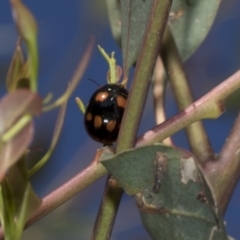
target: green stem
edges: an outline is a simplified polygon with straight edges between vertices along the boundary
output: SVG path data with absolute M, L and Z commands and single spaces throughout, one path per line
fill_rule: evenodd
M 161 59 L 160 56 L 157 59 L 156 65 L 155 67 L 153 79 L 152 84 L 153 91 L 154 109 L 156 125 L 157 125 L 165 121 L 166 120 L 165 107 L 164 109 L 165 103 L 166 81 L 165 72 L 163 64 Z M 171 137 L 170 137 L 163 140 L 163 143 L 167 145 L 173 145 L 173 143 Z
M 182 62 L 176 45 L 170 29 L 168 26 L 164 34 L 163 43 L 163 47 L 161 53 L 164 65 L 166 70 L 167 76 L 169 80 L 176 100 L 178 105 L 179 109 L 182 110 L 190 105 L 194 101 L 188 81 L 187 77 L 183 68 Z M 214 152 L 210 143 L 202 122 L 198 121 L 186 127 L 185 131 L 186 131 L 189 143 L 191 148 L 196 157 L 201 165 L 209 159 L 214 158 Z
M 30 64 L 29 63 L 30 79 L 30 88 L 33 92 L 37 92 L 37 85 L 38 67 L 38 53 L 37 40 L 35 35 L 34 34 L 31 41 L 27 42 L 28 50 L 29 54 L 27 55 L 29 56 L 28 61 Z
M 141 48 L 142 50 L 139 55 L 133 79 L 133 83 L 129 95 L 126 109 L 123 118 L 117 142 L 116 153 L 118 153 L 128 149 L 134 147 L 138 130 L 148 91 L 154 68 L 158 54 L 158 51 L 160 47 L 163 34 L 166 24 L 172 1 L 170 0 L 154 0 L 152 7 L 152 11 L 150 15 L 148 24 Z M 110 237 L 122 195 L 123 191 L 116 183 L 112 184 L 113 179 L 111 177 L 106 184 L 105 191 L 97 218 L 95 223 L 93 235 L 92 239 L 103 240 L 109 239 Z
M 105 237 L 107 236 L 111 237 L 111 234 L 116 216 L 117 211 L 119 207 L 122 195 L 123 195 L 123 191 L 118 185 L 116 181 L 109 176 L 109 178 L 107 182 L 106 183 L 105 191 L 104 192 L 104 196 L 102 200 L 94 226 L 93 233 L 91 240 L 98 239 L 109 239 Z
M 7 142 L 9 141 L 21 131 L 32 119 L 32 116 L 28 114 L 23 116 L 16 122 L 16 124 L 12 125 L 14 126 L 10 128 L 7 132 L 3 134 L 1 139 L 2 139 L 3 142 Z
M 112 52 L 110 58 L 108 55 L 104 50 L 105 49 L 101 48 L 98 44 L 98 48 L 100 52 L 103 56 L 107 62 L 109 66 L 110 79 L 108 79 L 108 83 L 115 83 L 117 82 L 116 77 L 116 61 L 114 56 L 115 54 L 116 53 Z
M 155 0 L 153 4 L 152 12 L 150 16 L 148 25 L 146 30 L 146 34 L 142 44 L 141 51 L 138 59 L 134 75 L 133 80 L 132 86 L 130 91 L 128 101 L 119 134 L 116 152 L 118 153 L 134 146 L 137 133 L 145 103 L 147 95 L 150 82 L 160 47 L 163 34 L 166 24 L 172 1 L 170 0 Z

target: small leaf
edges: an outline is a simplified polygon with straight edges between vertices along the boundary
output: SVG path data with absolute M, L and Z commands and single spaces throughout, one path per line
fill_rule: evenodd
M 41 111 L 42 104 L 39 96 L 38 95 L 27 90 L 19 90 L 10 93 L 3 98 L 0 102 L 0 134 L 1 138 L 0 143 L 0 182 L 4 176 L 7 171 L 15 162 L 19 160 L 28 147 L 32 140 L 34 130 L 33 125 L 31 121 L 32 115 L 38 115 Z M 25 118 L 27 121 L 22 127 L 18 124 Z M 6 135 L 12 136 L 11 138 L 3 141 L 3 139 L 6 139 Z M 20 126 L 17 130 L 16 126 Z M 11 134 L 12 131 L 15 134 Z
M 42 102 L 41 98 L 37 94 L 25 89 L 21 89 L 10 93 L 1 99 L 0 104 L 0 133 L 1 135 L 7 131 L 18 120 L 24 115 L 26 114 L 30 114 L 35 116 L 40 114 L 41 112 L 42 106 Z
M 40 200 L 34 192 L 31 186 L 28 176 L 25 161 L 26 156 L 23 156 L 18 163 L 11 168 L 8 173 L 6 177 L 15 195 L 14 198 L 14 203 L 16 208 L 15 215 L 19 215 L 19 214 L 22 210 L 22 206 L 26 191 L 28 192 L 29 201 L 28 204 L 26 213 L 25 213 L 27 218 L 39 205 L 41 201 Z
M 193 53 L 199 46 L 205 38 L 211 28 L 219 7 L 221 0 L 214 0 L 210 1 L 206 0 L 174 0 L 173 3 L 170 14 L 169 21 L 170 26 L 181 56 L 184 61 L 193 54 Z
M 20 37 L 17 42 L 15 51 L 9 68 L 6 80 L 6 82 L 8 90 L 9 91 L 15 90 L 17 85 L 18 79 L 19 81 L 18 77 L 17 77 L 20 71 L 24 64 L 23 55 L 21 46 L 21 42 Z
M 12 7 L 13 11 L 13 16 L 19 32 L 21 36 L 24 40 L 28 42 L 33 40 L 32 39 L 36 37 L 37 31 L 37 25 L 35 20 L 32 14 L 31 13 L 21 1 L 22 0 L 11 0 Z
M 100 160 L 117 181 L 120 186 L 129 194 L 135 197 L 144 225 L 153 239 L 189 240 L 196 239 L 210 239 L 214 228 L 214 234 L 218 235 L 219 240 L 227 239 L 223 222 L 218 213 L 212 193 L 207 183 L 198 168 L 195 162 L 195 158 L 191 153 L 175 148 L 160 144 L 156 144 L 131 150 L 118 154 L 111 158 Z
M 122 26 L 121 19 L 121 5 L 119 0 L 105 0 L 107 8 L 108 15 L 110 23 L 112 33 L 115 40 L 118 44 L 120 47 L 121 43 L 121 30 Z
M 0 182 L 1 182 L 7 171 L 15 162 L 19 160 L 19 159 L 24 153 L 30 144 L 31 143 L 34 131 L 33 124 L 31 121 L 30 123 L 21 130 L 14 138 L 9 141 L 5 143 L 1 141 L 0 144 Z
M 26 6 L 20 1 L 22 0 L 11 0 L 12 7 L 12 11 L 15 22 L 20 35 L 25 42 L 27 47 L 28 56 L 27 63 L 28 68 L 27 69 L 29 75 L 30 87 L 32 91 L 36 91 L 37 90 L 37 86 L 38 64 L 38 56 L 37 35 L 37 25 L 35 20 L 33 16 Z
M 10 186 L 6 180 L 2 182 L 0 186 L 0 216 L 1 224 L 3 228 L 4 232 L 4 235 L 7 236 L 11 234 L 11 232 L 13 232 L 15 227 L 13 222 L 12 219 L 14 219 L 15 211 L 14 198 L 12 190 Z M 9 239 L 11 238 L 6 238 Z

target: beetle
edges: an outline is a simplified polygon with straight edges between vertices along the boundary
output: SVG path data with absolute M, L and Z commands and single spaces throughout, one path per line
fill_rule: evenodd
M 118 135 L 123 115 L 126 105 L 128 94 L 128 90 L 122 85 L 118 83 L 108 83 L 95 91 L 90 99 L 89 103 L 86 109 L 84 117 L 84 122 L 86 130 L 90 137 L 94 139 L 95 141 L 103 143 L 105 145 L 110 145 L 117 140 Z

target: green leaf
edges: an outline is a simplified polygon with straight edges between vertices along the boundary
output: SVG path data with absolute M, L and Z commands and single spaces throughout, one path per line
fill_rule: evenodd
M 203 41 L 211 28 L 219 7 L 221 1 L 217 0 L 208 1 L 206 0 L 174 0 L 169 17 L 169 24 L 181 56 L 183 60 L 185 60 L 192 55 Z M 142 1 L 140 0 L 122 0 L 120 4 L 118 0 L 111 1 L 106 1 L 109 19 L 113 36 L 117 42 L 120 42 L 120 38 L 122 38 L 121 44 L 123 52 L 124 66 L 124 73 L 127 73 L 129 69 L 136 61 L 139 54 L 143 36 L 146 28 L 150 10 L 153 2 L 153 0 Z
M 7 181 L 5 180 L 1 183 L 0 188 L 0 218 L 1 224 L 3 228 L 5 237 L 4 239 L 8 240 L 12 239 L 10 238 L 11 232 L 15 231 L 14 230 L 14 222 L 13 222 L 15 210 L 14 199 L 13 195 L 12 190 Z
M 121 32 L 122 28 L 121 19 L 121 5 L 119 0 L 114 0 L 108 1 L 110 0 L 105 0 L 105 2 L 107 9 L 109 20 L 111 28 L 112 33 L 115 40 L 120 47 L 121 44 Z
M 7 175 L 1 185 L 1 193 L 0 197 L 1 201 L 0 211 L 5 214 L 1 214 L 1 222 L 4 229 L 4 235 L 5 239 L 14 240 L 20 240 L 21 238 L 22 232 L 25 225 L 26 221 L 32 212 L 36 210 L 41 204 L 41 200 L 37 197 L 32 188 L 27 176 L 27 172 L 25 164 L 25 155 L 20 161 L 9 170 Z
M 153 0 L 141 1 L 143 0 L 121 0 L 121 11 L 122 33 L 122 48 L 124 64 L 124 75 L 128 75 L 129 68 L 135 63 L 139 54 L 142 41 L 148 21 L 148 19 L 153 2 Z
M 216 234 L 219 240 L 227 239 L 223 222 L 218 213 L 212 193 L 205 179 L 196 165 L 194 156 L 189 152 L 160 144 L 156 144 L 127 151 L 119 154 L 107 159 L 102 159 L 101 161 L 125 191 L 127 193 L 135 197 L 144 225 L 153 239 L 189 240 L 196 239 L 215 239 Z
M 182 59 L 185 60 L 192 55 L 206 37 L 208 33 L 211 28 L 219 7 L 221 0 L 210 0 L 212 1 L 204 0 L 174 0 L 172 6 L 169 19 L 169 23 L 176 43 L 180 53 Z
M 15 217 L 13 221 L 15 225 L 14 234 L 16 238 L 17 239 L 21 239 L 22 232 L 26 222 L 29 216 L 40 206 L 41 202 L 41 201 L 34 192 L 33 190 L 27 174 L 27 171 L 25 163 L 24 158 L 11 168 L 7 176 L 7 180 L 8 180 L 13 192 L 14 196 L 15 207 L 16 211 L 15 212 Z
M 37 25 L 33 15 L 32 14 L 24 4 L 19 0 L 11 0 L 12 7 L 12 11 L 15 22 L 20 35 L 26 44 L 27 48 L 28 56 L 27 63 L 28 61 L 28 71 L 31 89 L 32 91 L 36 91 L 37 90 L 37 86 L 38 64 L 38 56 L 37 35 Z
M 8 91 L 16 90 L 20 79 L 19 72 L 20 74 L 22 67 L 23 69 L 24 63 L 23 54 L 21 46 L 21 40 L 22 39 L 18 38 L 15 51 L 9 68 L 6 80 L 7 87 Z

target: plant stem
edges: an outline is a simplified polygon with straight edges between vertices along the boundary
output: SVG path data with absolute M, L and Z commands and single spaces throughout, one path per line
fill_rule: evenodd
M 222 103 L 228 96 L 239 88 L 240 88 L 240 70 L 239 70 L 227 79 L 212 90 L 206 94 L 201 98 L 171 118 L 160 124 L 144 134 L 143 136 L 139 137 L 138 141 L 136 145 L 138 147 L 143 145 L 152 144 L 156 142 L 162 142 L 166 138 L 170 136 L 189 125 L 196 121 L 204 119 L 210 119 L 219 117 L 225 110 L 225 109 Z
M 102 165 L 97 163 L 98 159 L 102 152 L 99 150 L 96 154 L 95 158 L 91 164 L 85 169 L 74 177 L 44 198 L 42 203 L 38 210 L 33 213 L 25 226 L 25 228 L 29 226 L 71 198 L 76 194 L 107 173 L 107 170 Z M 190 108 L 199 108 L 202 104 L 205 105 L 209 104 L 212 100 L 217 101 L 222 100 L 239 88 L 240 88 L 240 70 L 239 70 L 200 99 L 191 105 Z M 221 162 L 225 163 L 226 165 L 236 164 L 234 158 L 230 158 L 230 154 L 235 155 L 239 142 L 237 137 L 236 139 L 234 134 L 239 131 L 240 121 L 238 117 L 233 130 L 219 156 L 219 161 L 214 161 L 210 164 L 205 166 L 204 173 L 209 172 L 214 169 L 215 165 L 220 169 Z M 166 138 L 162 134 L 163 125 L 168 129 L 169 133 L 174 131 L 172 128 L 178 131 L 175 127 L 176 122 L 184 121 L 181 119 L 182 113 L 180 113 L 163 123 L 155 127 L 138 138 L 135 147 L 151 144 L 153 142 L 154 136 L 161 141 L 161 138 Z M 188 120 L 195 119 L 195 110 L 187 111 L 188 108 L 184 110 L 190 115 Z M 0 240 L 3 240 L 3 232 L 0 227 Z M 224 199 L 224 202 L 227 203 L 231 194 L 228 194 L 228 198 Z M 222 213 L 224 213 L 226 207 L 222 206 Z M 235 167 L 235 171 L 239 171 L 240 168 Z M 229 188 L 234 188 L 234 184 Z M 222 93 L 226 90 L 226 94 Z M 232 150 L 232 145 L 235 146 Z M 227 164 L 227 158 L 229 162 Z M 232 159 L 231 163 L 229 159 Z M 238 163 L 240 160 L 237 159 Z
M 13 138 L 25 127 L 29 124 L 33 117 L 29 114 L 26 114 L 22 116 L 8 131 L 3 134 L 1 139 L 3 142 L 7 142 L 11 140 Z
M 109 175 L 106 185 L 103 198 L 98 212 L 94 226 L 93 233 L 91 239 L 91 240 L 98 239 L 103 239 L 105 238 L 102 238 L 107 236 L 106 240 L 110 238 L 113 227 L 118 209 L 120 204 L 121 198 L 123 194 L 123 190 L 119 187 L 116 181 L 110 176 Z
M 118 138 L 116 150 L 116 154 L 128 149 L 134 147 L 140 122 L 152 76 L 161 42 L 168 17 L 172 1 L 170 0 L 154 0 L 149 18 L 148 24 L 143 41 L 141 49 L 134 74 L 132 86 L 129 95 Z M 114 179 L 110 178 L 106 184 L 105 191 L 97 218 L 95 224 L 92 240 L 105 240 L 110 238 L 112 230 L 120 202 L 123 192 Z
M 41 205 L 37 211 L 32 214 L 25 227 L 25 228 L 29 226 L 43 217 L 47 214 L 55 209 L 71 198 L 82 190 L 101 177 L 105 175 L 106 175 L 107 171 L 103 165 L 98 162 L 98 160 L 102 153 L 102 150 L 98 150 L 96 153 L 95 157 L 91 164 L 81 172 L 74 177 L 70 180 L 55 190 L 45 197 L 44 197 Z M 0 239 L 2 239 L 1 236 Z
M 161 50 L 161 54 L 166 71 L 168 79 L 170 83 L 176 100 L 179 108 L 181 110 L 189 106 L 194 100 L 192 94 L 187 77 L 183 68 L 182 61 L 170 29 L 168 26 L 164 34 L 163 43 L 163 47 Z M 214 157 L 214 153 L 203 125 L 202 122 L 198 121 L 186 127 L 185 131 L 186 131 L 188 139 L 191 149 L 196 156 L 198 161 L 201 165 L 208 160 Z
M 239 136 L 240 128 L 240 112 L 239 114 L 229 136 L 226 141 L 216 161 L 211 161 L 207 162 L 205 166 L 203 167 L 203 171 L 205 175 L 210 181 L 213 188 L 215 197 L 218 204 L 218 207 L 221 213 L 224 214 L 226 210 L 228 203 L 236 185 L 238 182 L 240 175 L 240 134 Z
M 172 1 L 170 0 L 155 0 L 153 4 L 153 8 L 146 31 L 146 35 L 142 44 L 141 51 L 138 59 L 128 100 L 123 120 L 119 134 L 117 148 L 117 153 L 125 150 L 134 145 L 136 137 L 147 95 L 150 82 L 155 65 L 158 54 L 158 50 L 160 47 L 163 34 L 170 9 Z
M 154 72 L 153 81 L 153 91 L 154 107 L 156 123 L 156 125 L 160 124 L 166 120 L 165 109 L 164 110 L 165 95 L 166 85 L 166 81 L 163 64 L 160 57 L 158 57 L 157 60 Z M 174 145 L 173 144 L 171 137 L 169 137 L 165 139 L 164 138 L 163 143 L 170 146 L 170 145 Z

